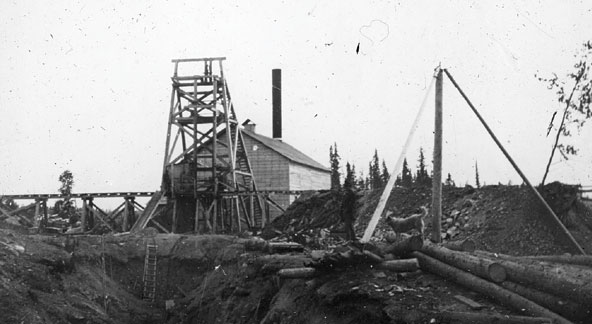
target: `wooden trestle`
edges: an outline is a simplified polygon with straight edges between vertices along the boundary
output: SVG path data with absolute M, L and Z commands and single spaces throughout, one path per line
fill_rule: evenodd
M 35 203 L 17 209 L 13 211 L 7 211 L 0 208 L 0 219 L 13 216 L 16 216 L 28 223 L 28 219 L 18 214 L 31 208 L 35 208 L 35 224 L 28 224 L 35 226 L 40 231 L 47 227 L 49 217 L 47 204 L 48 200 L 66 199 L 82 199 L 82 208 L 80 218 L 81 228 L 82 232 L 92 231 L 97 228 L 103 226 L 107 228 L 111 232 L 124 232 L 129 231 L 135 219 L 136 211 L 140 214 L 144 211 L 145 207 L 135 200 L 138 197 L 151 197 L 155 192 L 106 192 L 102 193 L 74 193 L 68 196 L 60 194 L 27 194 L 5 195 L 0 197 L 15 200 L 34 200 Z M 108 213 L 95 204 L 95 198 L 122 198 L 125 200 L 113 210 Z M 121 226 L 114 228 L 115 221 L 118 217 L 122 217 Z

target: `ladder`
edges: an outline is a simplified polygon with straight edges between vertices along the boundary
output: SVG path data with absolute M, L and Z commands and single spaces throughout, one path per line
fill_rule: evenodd
M 151 302 L 155 302 L 156 290 L 157 250 L 158 245 L 148 243 L 146 246 L 146 251 L 144 268 L 143 279 L 143 299 L 148 300 Z

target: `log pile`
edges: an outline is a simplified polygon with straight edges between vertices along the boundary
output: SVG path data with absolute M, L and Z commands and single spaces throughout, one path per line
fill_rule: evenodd
M 590 258 L 581 256 L 515 257 L 479 251 L 472 253 L 451 250 L 441 246 L 425 243 L 420 251 L 413 252 L 412 256 L 418 259 L 421 269 L 443 277 L 485 295 L 526 315 L 535 316 L 550 319 L 555 323 L 568 323 L 572 320 L 582 323 L 592 323 L 592 269 L 588 266 Z

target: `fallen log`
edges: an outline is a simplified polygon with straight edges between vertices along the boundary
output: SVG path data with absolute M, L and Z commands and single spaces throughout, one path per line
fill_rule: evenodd
M 277 253 L 298 252 L 303 252 L 304 248 L 302 245 L 294 242 L 269 242 L 259 238 L 254 238 L 252 239 L 242 240 L 238 242 L 244 244 L 246 251 L 262 251 L 267 252 L 271 254 Z
M 471 252 L 475 251 L 476 247 L 476 245 L 474 241 L 470 239 L 464 239 L 466 240 L 456 241 L 451 241 L 441 244 L 446 248 L 452 250 L 458 251 Z
M 488 258 L 481 258 L 462 252 L 454 251 L 427 242 L 420 251 L 443 262 L 450 265 L 496 283 L 503 282 L 506 278 L 506 271 L 504 267 L 498 263 Z
M 419 270 L 419 264 L 417 259 L 414 258 L 410 259 L 395 260 L 385 261 L 381 263 L 376 266 L 377 269 L 392 271 L 397 272 L 411 272 Z
M 384 254 L 392 254 L 396 256 L 405 256 L 414 251 L 417 251 L 421 249 L 424 243 L 424 242 L 421 236 L 417 235 L 412 236 L 407 234 L 402 233 L 398 237 L 393 243 L 387 246 L 384 250 Z
M 592 256 L 588 255 L 546 255 L 544 256 L 528 256 L 523 258 L 529 259 L 548 262 L 577 265 L 592 267 Z
M 591 310 L 584 306 L 568 300 L 564 299 L 563 300 L 553 295 L 534 289 L 523 286 L 519 284 L 508 281 L 506 281 L 500 284 L 501 286 L 534 302 L 554 312 L 571 320 L 580 321 L 589 320 L 586 322 L 591 322 L 592 316 Z
M 510 281 L 524 285 L 531 286 L 539 290 L 586 305 L 592 305 L 592 274 L 592 270 L 584 269 L 569 265 L 561 264 L 552 264 L 539 261 L 513 257 L 512 261 L 493 256 L 491 253 L 480 251 L 474 251 L 479 255 L 487 257 L 489 255 L 490 260 L 494 260 L 503 266 L 506 270 L 507 276 Z
M 583 266 L 592 267 L 592 256 L 588 255 L 552 255 L 530 256 L 514 256 L 503 254 L 489 252 L 480 250 L 476 250 L 474 253 L 482 255 L 491 257 L 500 258 L 512 261 L 533 260 L 547 262 L 552 263 L 567 264 Z
M 311 267 L 305 267 L 301 268 L 282 269 L 278 271 L 278 276 L 283 279 L 293 279 L 312 278 L 319 275 L 320 273 L 321 272 L 316 269 Z
M 479 324 L 493 324 L 497 323 L 502 324 L 549 324 L 553 323 L 550 318 L 542 317 L 533 317 L 509 315 L 479 313 L 461 312 L 452 312 L 446 311 L 433 315 L 438 322 L 443 322 L 453 324 L 462 324 L 466 323 Z
M 419 270 L 419 265 L 416 259 L 404 259 L 402 260 L 394 260 L 386 261 L 373 265 L 374 269 L 391 271 L 396 272 L 411 272 Z M 330 272 L 330 270 L 325 269 L 325 270 L 314 268 L 316 267 L 301 267 L 297 268 L 288 268 L 280 269 L 277 273 L 279 277 L 284 279 L 291 278 L 289 279 L 300 278 L 310 278 L 318 276 L 324 273 Z
M 521 296 L 488 281 L 437 260 L 421 252 L 416 251 L 411 254 L 418 259 L 421 269 L 443 277 L 453 281 L 467 288 L 483 294 L 496 300 L 502 304 L 529 315 L 549 318 L 558 323 L 568 324 L 572 322 L 559 315 Z
M 383 258 L 367 250 L 365 250 L 361 252 L 370 260 L 376 263 L 381 263 L 383 260 Z
M 304 247 L 300 244 L 293 242 L 268 242 L 266 249 L 267 253 L 281 253 L 298 252 L 302 252 L 304 251 Z

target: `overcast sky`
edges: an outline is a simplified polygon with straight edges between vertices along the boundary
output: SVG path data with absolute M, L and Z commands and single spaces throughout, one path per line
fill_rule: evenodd
M 137 191 L 156 191 L 160 184 L 173 66 L 170 59 L 226 56 L 225 71 L 239 120 L 252 119 L 259 133 L 271 136 L 271 68 L 283 69 L 283 139 L 327 166 L 329 146 L 336 141 L 343 165 L 349 160 L 367 175 L 367 167 L 375 148 L 391 169 L 399 154 L 434 71 L 440 62 L 455 78 L 534 184 L 541 180 L 553 139 L 545 136 L 552 113 L 560 108 L 551 92 L 534 75 L 567 74 L 574 62 L 573 55 L 584 41 L 592 39 L 592 4 L 588 1 L 520 1 L 499 3 L 479 1 L 330 1 L 164 1 L 53 1 L 47 3 L 28 1 L 0 1 L 0 112 L 0 194 L 57 192 L 59 174 L 66 169 L 72 170 L 76 181 L 74 192 Z M 522 183 L 448 81 L 444 80 L 444 174 L 449 172 L 458 184 L 474 184 L 474 163 L 478 161 L 482 183 Z M 555 160 L 549 179 L 592 186 L 591 124 L 571 142 L 580 147 L 580 155 L 567 161 Z M 413 145 L 407 155 L 411 166 L 416 167 L 419 147 L 423 147 L 431 161 L 434 102 L 432 93 Z

